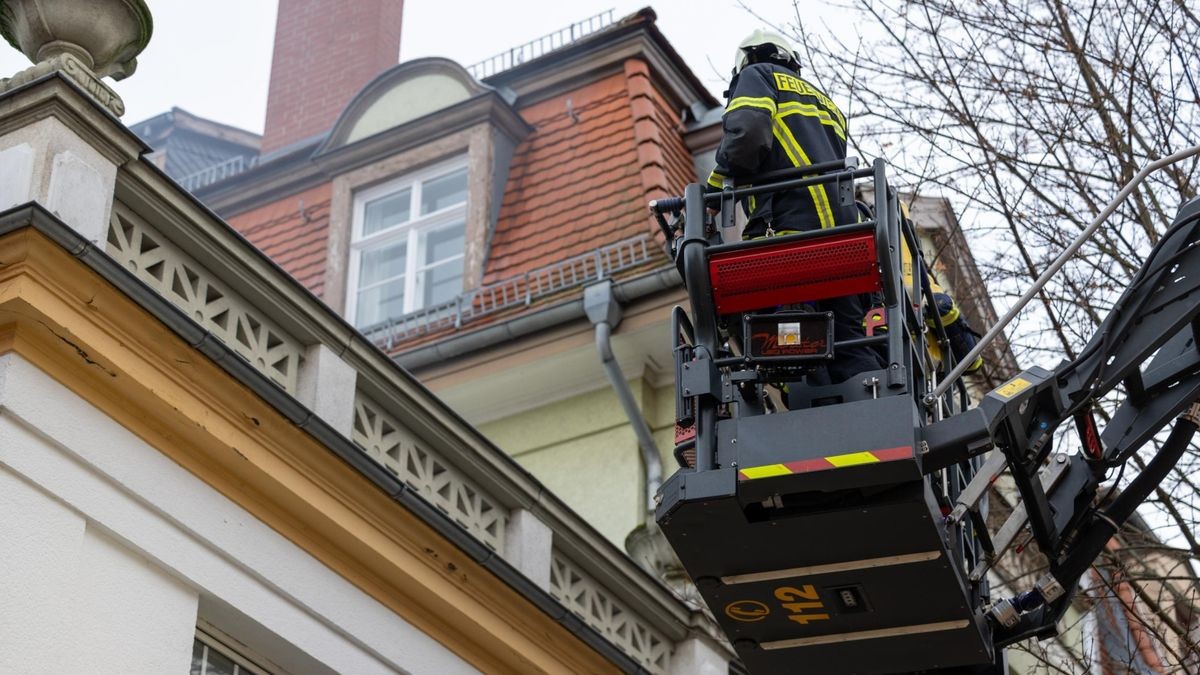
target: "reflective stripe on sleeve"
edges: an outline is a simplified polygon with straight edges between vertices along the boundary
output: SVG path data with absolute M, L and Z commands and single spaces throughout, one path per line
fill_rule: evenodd
M 777 106 L 775 100 L 770 97 L 736 97 L 731 100 L 725 110 L 726 114 L 734 110 L 741 108 L 748 107 L 760 109 L 765 111 L 774 116 L 777 111 Z

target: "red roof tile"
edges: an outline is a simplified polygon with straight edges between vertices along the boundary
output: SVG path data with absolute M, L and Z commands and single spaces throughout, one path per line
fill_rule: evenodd
M 325 184 L 230 218 L 229 223 L 278 264 L 318 296 L 323 292 L 324 273 L 328 234 L 331 185 Z
M 618 73 L 521 110 L 521 114 L 536 130 L 519 146 L 515 154 L 488 259 L 484 284 L 496 282 L 643 232 L 647 226 L 629 96 L 624 73 Z

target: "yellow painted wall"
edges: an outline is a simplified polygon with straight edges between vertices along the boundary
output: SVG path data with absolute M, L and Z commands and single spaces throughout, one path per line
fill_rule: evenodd
M 512 456 L 612 542 L 624 549 L 625 536 L 643 521 L 644 473 L 635 435 L 612 388 L 606 387 L 547 404 L 479 427 L 485 435 Z M 675 464 L 672 458 L 674 413 L 672 387 L 656 389 L 640 378 L 629 383 L 657 441 L 664 466 L 664 478 L 674 472 Z

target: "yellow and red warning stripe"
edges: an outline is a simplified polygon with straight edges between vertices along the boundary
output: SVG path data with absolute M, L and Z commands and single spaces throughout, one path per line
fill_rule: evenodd
M 912 446 L 899 446 L 891 448 L 842 454 L 784 463 L 750 467 L 739 470 L 738 476 L 740 481 L 812 472 L 851 466 L 908 459 L 912 458 L 914 454 Z

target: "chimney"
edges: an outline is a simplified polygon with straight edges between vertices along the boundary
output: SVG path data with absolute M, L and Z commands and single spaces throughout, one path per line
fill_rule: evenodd
M 279 0 L 262 151 L 266 153 L 327 131 L 354 95 L 375 76 L 398 62 L 403 0 L 356 0 L 333 2 L 325 0 Z

